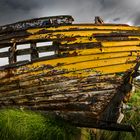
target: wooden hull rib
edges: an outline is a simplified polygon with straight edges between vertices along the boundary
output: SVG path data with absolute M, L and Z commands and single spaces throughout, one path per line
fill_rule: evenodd
M 32 20 L 7 25 L 0 27 L 0 48 L 10 47 L 8 51 L 0 52 L 0 58 L 8 57 L 10 64 L 0 67 L 0 107 L 22 107 L 24 108 L 51 114 L 58 116 L 68 121 L 74 125 L 82 127 L 91 127 L 110 130 L 133 131 L 132 127 L 119 124 L 122 107 L 123 103 L 126 102 L 130 95 L 134 78 L 140 74 L 138 72 L 140 52 L 140 28 L 134 26 L 111 24 L 104 24 L 100 25 L 94 24 L 72 24 L 69 15 L 67 18 L 63 17 L 51 17 L 41 19 L 41 21 L 53 19 L 66 19 L 69 18 L 70 21 L 64 24 L 51 24 L 44 26 L 41 25 L 19 28 L 15 25 L 24 25 L 21 23 L 31 23 Z M 32 55 L 30 61 L 24 60 L 26 61 L 17 62 L 17 56 L 27 55 L 28 54 Z M 39 54 L 43 52 L 51 52 L 55 53 L 51 56 L 39 58 Z M 51 40 L 52 44 L 39 46 L 36 44 L 46 42 Z M 30 48 L 24 48 L 16 49 L 22 44 L 22 46 L 30 43 Z M 33 21 L 40 20 L 38 19 L 34 19 Z

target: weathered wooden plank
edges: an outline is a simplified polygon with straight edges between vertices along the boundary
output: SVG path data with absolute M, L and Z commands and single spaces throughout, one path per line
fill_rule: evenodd
M 88 36 L 82 37 L 84 36 L 77 35 L 77 37 L 69 36 L 65 36 L 62 34 L 58 35 L 60 34 L 54 36 L 52 35 L 47 36 L 46 34 L 41 34 L 43 35 L 36 35 L 30 36 L 26 38 L 16 38 L 15 41 L 17 43 L 31 43 L 33 41 L 39 42 L 40 41 L 58 41 L 62 43 L 60 44 L 69 44 L 86 43 L 94 43 L 102 41 L 106 41 L 106 44 L 108 45 L 102 44 L 102 45 L 106 47 L 115 46 L 113 47 L 120 46 L 126 46 L 139 45 L 140 43 L 139 39 L 137 38 L 139 37 L 119 37 L 115 38 L 117 37 L 104 38 L 100 39 L 102 38 L 97 38 L 91 35 L 92 36 Z M 2 44 L 4 47 L 4 43 L 6 48 L 7 45 L 11 45 L 11 40 L 1 40 L 0 43 L 1 46 Z M 109 42 L 109 41 L 113 41 L 114 42 Z M 121 42 L 120 43 L 120 44 L 117 43 Z M 60 36 L 59 38 L 57 37 Z M 118 42 L 115 42 L 116 41 Z
M 94 34 L 97 35 L 95 34 L 104 33 L 111 33 L 111 31 L 71 31 L 67 32 L 60 32 L 44 34 L 35 35 L 31 35 L 22 39 L 25 41 L 32 40 L 37 40 L 41 38 L 42 39 L 48 39 L 53 41 L 54 40 L 58 40 L 67 41 L 69 44 L 72 40 L 73 42 L 74 44 L 77 40 L 77 43 L 81 41 L 81 43 L 86 43 L 87 41 L 91 42 L 89 41 L 93 42 L 97 42 L 97 40 L 95 36 L 94 38 Z M 79 40 L 82 39 L 84 40 Z M 137 38 L 136 39 L 137 41 Z
M 1 37 L 0 44 L 6 44 L 11 43 L 11 41 L 13 38 L 15 39 L 17 43 L 21 43 L 30 42 L 32 40 L 36 41 L 43 40 L 53 41 L 58 40 L 58 39 L 63 41 L 67 40 L 70 41 L 68 42 L 73 41 L 73 43 L 84 42 L 82 43 L 91 42 L 97 42 L 97 38 L 99 41 L 99 37 L 96 36 L 96 34 L 110 34 L 110 40 L 114 38 L 115 38 L 114 40 L 130 40 L 134 41 L 132 40 L 138 40 L 138 38 L 136 37 L 132 37 L 134 38 L 130 37 L 130 38 L 124 37 L 120 37 L 116 38 L 117 37 L 111 36 L 112 31 L 103 31 L 105 30 L 101 31 L 99 30 L 95 31 L 97 30 L 90 31 L 86 30 L 84 31 L 78 30 L 80 31 L 70 31 L 60 32 L 56 32 L 40 34 L 31 35 L 27 34 L 25 37 L 25 32 L 24 34 L 23 32 L 24 36 L 16 36 L 14 37 L 14 35 L 9 36 L 9 39 L 7 35 L 5 39 L 2 35 Z M 102 38 L 102 40 L 105 40 L 105 38 Z M 117 30 L 116 33 L 117 35 Z M 101 38 L 100 39 L 101 41 Z
M 53 102 L 53 99 L 57 100 L 62 99 L 66 99 L 70 101 L 74 101 L 76 100 L 78 102 L 82 101 L 86 101 L 86 100 L 90 102 L 90 101 L 94 101 L 94 100 L 89 98 L 96 97 L 95 100 L 96 100 L 103 102 L 104 99 L 106 99 L 106 103 L 110 101 L 107 100 L 107 98 L 112 98 L 116 92 L 116 89 L 112 89 L 100 90 L 84 92 L 80 91 L 74 92 L 67 91 L 65 94 L 61 92 L 53 91 L 44 91 L 46 90 L 41 91 L 37 90 L 33 92 L 32 91 L 28 92 L 24 92 L 24 90 L 19 91 L 19 88 L 18 90 L 14 90 L 9 92 L 10 93 L 3 93 L 3 97 L 1 94 L 0 101 L 12 100 L 10 99 L 17 101 L 17 100 L 21 100 L 26 98 L 26 101 L 30 101 L 34 102 L 36 99 L 36 101 L 41 100 L 45 100 L 42 98 L 46 98 L 47 100 L 45 101 Z
M 39 58 L 39 53 L 36 46 L 36 45 L 35 41 L 33 44 L 32 42 L 30 48 L 31 46 L 30 50 L 31 48 L 31 53 L 30 51 L 31 55 L 31 61 L 35 59 Z
M 125 25 L 109 24 L 98 25 L 92 24 L 71 24 L 73 25 L 62 26 L 56 27 L 44 28 L 30 29 L 26 31 L 32 34 L 35 34 L 45 30 L 48 31 L 61 31 L 76 30 L 91 30 L 89 29 L 94 30 L 109 30 L 116 31 L 114 30 L 123 31 L 130 31 L 135 32 L 133 31 L 138 31 L 140 30 L 139 27 Z
M 8 51 L 6 52 L 0 52 L 0 58 L 7 57 L 9 57 L 9 52 Z
M 107 47 L 111 47 L 124 46 L 134 46 L 132 45 L 136 46 L 139 46 L 140 42 L 139 40 L 137 41 L 126 41 L 114 42 L 116 41 L 110 42 L 104 42 L 100 43 L 103 45 L 101 46 Z
M 9 48 L 9 64 L 11 64 L 16 63 L 17 59 L 16 52 L 17 47 L 16 49 L 16 43 L 14 42 L 12 47 Z
M 26 78 L 26 81 L 21 81 L 24 79 L 19 79 L 13 83 L 10 79 L 11 84 L 9 83 L 8 85 L 4 82 L 5 86 L 1 87 L 0 90 L 0 96 L 1 98 L 8 97 L 10 97 L 8 98 L 16 96 L 19 97 L 22 93 L 22 96 L 30 94 L 32 94 L 33 97 L 34 95 L 34 93 L 38 92 L 38 89 L 40 92 L 44 92 L 45 93 L 40 93 L 40 95 L 47 96 L 48 98 L 48 94 L 50 96 L 54 95 L 54 93 L 57 95 L 59 95 L 59 93 L 63 95 L 64 90 L 65 92 L 64 96 L 66 97 L 68 93 L 72 96 L 77 95 L 79 91 L 80 92 L 87 93 L 92 91 L 94 93 L 92 93 L 93 95 L 101 92 L 99 91 L 101 88 L 102 92 L 100 93 L 108 93 L 108 88 L 109 90 L 112 86 L 115 87 L 122 83 L 120 82 L 122 81 L 118 81 L 118 84 L 116 78 L 114 80 L 116 81 L 112 81 L 113 79 L 113 77 L 109 79 L 106 75 L 103 79 L 102 75 L 97 78 L 96 77 L 98 76 L 94 77 L 87 77 L 80 81 L 75 79 L 68 81 L 68 79 L 61 78 L 60 78 L 61 80 L 57 79 L 53 79 L 53 77 L 50 83 L 50 80 L 45 78 L 41 79 L 36 79 L 33 83 L 33 80 L 29 81 Z M 74 95 L 71 94 L 74 93 Z M 4 91 L 7 90 L 6 92 Z M 112 90 L 111 92 L 113 93 Z M 29 77 L 25 77 L 27 78 Z M 69 87 L 69 91 L 68 89 Z
M 96 76 L 95 75 L 89 76 L 91 77 L 86 76 L 81 79 L 77 78 L 79 77 L 68 78 L 70 77 L 52 76 L 49 77 L 44 73 L 37 75 L 36 76 L 32 75 L 28 75 L 28 74 L 25 76 L 21 78 L 19 76 L 20 80 L 20 85 L 25 86 L 29 83 L 27 82 L 33 83 L 31 84 L 40 82 L 40 84 L 43 84 L 44 82 L 48 85 L 53 83 L 55 84 L 60 83 L 64 83 L 62 82 L 66 83 L 63 81 L 68 81 L 73 83 L 74 81 L 74 83 L 78 81 L 82 83 L 85 83 L 86 82 L 90 84 L 90 83 L 94 84 L 92 83 L 104 82 L 109 80 L 111 83 L 115 83 L 113 82 L 114 76 L 115 75 L 104 75 L 104 74 Z M 17 85 L 17 81 L 18 82 L 16 78 L 14 79 L 6 80 L 6 79 L 10 77 L 5 77 L 5 79 L 4 81 L 4 77 L 2 77 L 0 81 L 0 85 L 3 86 L 3 85 L 7 86 L 12 84 Z M 121 84 L 122 80 L 118 77 L 115 76 L 115 80 L 117 77 L 118 80 L 117 81 L 120 81 Z M 14 75 L 16 76 L 17 74 L 15 73 Z M 24 72 L 20 74 L 20 75 L 24 73 Z M 115 81 L 116 84 L 116 80 Z
M 89 39 L 90 35 L 91 37 L 94 32 L 96 34 L 98 31 L 97 32 L 95 31 L 90 32 L 86 31 L 82 32 L 84 31 L 80 32 L 82 33 L 74 31 L 72 33 L 72 31 L 70 32 L 63 32 L 43 34 L 33 35 L 21 37 L 16 37 L 15 39 L 16 43 L 25 43 L 33 41 L 42 41 L 40 40 L 44 41 L 42 40 L 49 41 L 56 41 L 65 39 L 66 41 L 66 38 L 68 42 L 69 40 L 69 42 L 73 40 L 73 41 L 77 40 L 77 42 L 78 42 L 82 41 L 80 37 L 85 37 L 85 43 L 91 40 Z M 3 39 L 0 42 L 0 44 L 7 44 L 11 43 L 11 39 L 12 39 L 14 38 L 8 39 L 1 38 Z M 97 42 L 96 39 L 93 39 L 91 41 L 92 43 L 93 41 L 94 40 L 94 42 Z
M 99 83 L 91 85 L 93 86 L 86 85 L 85 87 L 80 86 L 80 83 L 78 84 L 79 83 L 72 85 L 67 84 L 64 86 L 61 84 L 60 83 L 55 85 L 45 85 L 45 83 L 41 85 L 32 85 L 32 84 L 29 86 L 25 86 L 27 87 L 20 86 L 20 83 L 17 83 L 15 87 L 13 87 L 7 88 L 7 92 L 6 89 L 5 88 L 1 89 L 0 94 L 1 97 L 3 97 L 7 96 L 11 94 L 11 96 L 17 92 L 20 94 L 20 92 L 24 94 L 26 94 L 26 92 L 31 93 L 33 93 L 39 90 L 40 92 L 45 91 L 46 91 L 46 95 L 48 93 L 50 93 L 48 94 L 57 92 L 59 94 L 60 92 L 60 94 L 64 92 L 67 93 L 76 93 L 80 91 L 81 92 L 86 92 L 95 91 L 106 90 L 116 88 L 119 84 L 115 83 L 117 84 L 113 84 L 109 83 L 111 84 Z M 6 91 L 6 93 L 4 92 Z
M 84 112 L 86 113 L 80 112 L 78 112 L 74 111 L 76 112 L 73 111 L 65 113 L 67 112 L 60 112 L 62 113 L 55 111 L 57 112 L 50 112 L 50 113 L 46 111 L 47 112 L 43 111 L 42 111 L 43 113 L 50 114 L 54 116 L 59 119 L 60 118 L 65 120 L 71 124 L 75 125 L 73 126 L 81 127 L 92 128 L 103 129 L 113 131 L 122 131 L 133 132 L 135 131 L 133 126 L 129 125 L 120 124 L 109 121 L 108 121 L 99 120 L 98 116 L 96 119 L 94 112 L 93 113 L 92 115 L 90 112 Z
M 84 121 L 84 123 L 79 121 L 76 123 L 75 122 L 73 123 L 74 122 L 70 123 L 78 127 L 93 128 L 106 130 L 113 131 L 122 131 L 131 132 L 135 132 L 135 130 L 133 126 L 131 125 L 120 124 L 110 123 L 106 122 L 105 124 L 105 122 L 101 123 L 100 122 L 96 123 L 93 121 L 89 123 L 85 123 Z
M 64 36 L 63 34 L 66 32 L 67 34 L 71 31 L 73 34 L 69 35 L 70 37 L 74 37 L 81 36 L 81 37 L 85 36 L 97 38 L 101 40 L 101 39 L 104 40 L 104 39 L 109 37 L 114 38 L 121 37 L 117 39 L 120 40 L 124 38 L 124 41 L 126 36 L 127 38 L 125 39 L 129 39 L 128 37 L 130 36 L 134 38 L 140 36 L 140 35 L 139 31 L 134 31 L 136 32 L 129 30 L 131 31 L 124 31 L 126 32 L 119 30 L 120 31 L 116 30 L 117 31 L 113 30 L 106 29 L 102 30 L 92 29 L 80 29 L 76 28 L 78 29 L 64 30 L 66 31 L 61 30 L 59 30 L 58 32 L 57 27 L 55 31 L 50 31 L 46 29 L 38 30 L 38 32 L 31 32 L 31 33 L 27 31 L 18 32 L 14 32 L 7 34 L 2 34 L 0 37 L 0 41 L 5 40 L 11 40 L 13 38 L 18 39 L 19 37 L 22 38 L 27 38 L 28 36 L 32 36 L 33 34 L 37 36 L 37 35 L 41 35 L 45 34 L 46 36 L 49 35 L 54 35 L 58 34 L 60 36 L 61 33 Z M 77 33 L 75 32 L 79 32 L 79 36 Z M 106 32 L 106 33 L 103 32 L 107 31 Z M 84 32 L 86 33 L 83 33 Z
M 138 40 L 137 37 L 132 38 L 120 36 L 121 37 L 96 37 L 96 40 L 101 41 L 137 41 Z
M 82 60 L 79 62 L 71 63 L 63 64 L 59 66 L 56 66 L 55 70 L 62 69 L 66 69 L 70 70 L 75 69 L 75 70 L 88 69 L 93 68 L 93 69 L 98 67 L 102 67 L 112 65 L 122 64 L 129 63 L 133 62 L 137 60 L 137 57 L 133 56 L 129 56 L 127 57 L 122 57 L 110 59 L 94 60 L 90 59 L 92 60 L 85 61 L 83 60 L 82 62 Z
M 68 15 L 59 15 L 61 16 L 56 16 L 46 17 L 31 19 L 23 21 L 17 22 L 15 23 L 2 26 L 0 26 L 0 33 L 11 32 L 16 31 L 25 30 L 29 28 L 45 27 L 48 26 L 48 27 L 51 26 L 55 26 L 67 24 L 71 24 L 72 23 L 74 19 L 73 20 L 72 16 Z
M 70 52 L 73 51 L 77 50 L 77 52 L 81 50 L 80 54 L 79 55 L 88 55 L 86 54 L 91 55 L 92 55 L 96 57 L 95 59 L 99 58 L 103 59 L 101 58 L 105 56 L 109 57 L 113 57 L 114 55 L 118 55 L 118 56 L 122 54 L 122 55 L 127 53 L 128 55 L 132 55 L 136 53 L 135 48 L 138 52 L 140 50 L 138 46 L 128 46 L 122 47 L 108 48 L 104 48 L 99 44 L 101 43 L 88 43 L 90 44 L 85 44 L 69 45 L 60 45 L 58 51 L 59 49 L 59 57 L 63 57 L 65 56 L 69 57 L 70 56 L 71 58 L 73 54 L 74 56 L 74 52 Z M 37 50 L 39 53 L 44 52 L 50 51 L 54 51 L 57 49 L 54 46 L 50 45 L 49 46 L 45 46 L 37 47 Z M 31 53 L 31 49 L 29 48 L 25 49 L 16 50 L 16 54 L 17 56 L 20 55 L 24 55 L 29 54 Z M 0 52 L 0 56 L 1 58 L 5 57 L 8 57 L 9 56 L 9 52 L 8 51 L 6 52 Z M 88 52 L 88 50 L 83 50 L 82 52 L 82 49 L 86 49 L 84 48 L 90 49 L 94 48 L 93 49 L 91 52 L 90 50 L 90 54 L 88 53 L 84 53 L 84 51 L 87 51 Z M 75 56 L 76 55 L 78 55 L 78 52 L 77 54 L 75 52 Z M 130 52 L 129 52 L 127 51 L 132 51 Z M 63 54 L 62 56 L 60 55 Z M 135 52 L 131 52 L 133 51 Z M 120 53 L 117 53 L 118 52 Z M 111 54 L 108 54 L 109 53 Z
M 10 64 L 6 65 L 0 67 L 0 70 L 2 70 L 14 68 L 22 66 L 26 64 L 29 64 L 31 62 L 27 60 L 23 61 L 22 61 Z M 8 71 L 7 70 L 7 75 L 9 73 L 10 76 L 10 72 Z M 6 73 L 5 72 L 5 74 L 6 74 Z M 11 73 L 11 74 L 12 74 L 13 73 Z M 3 78 L 4 78 L 4 77 L 3 76 Z
M 69 87 L 70 88 L 71 88 L 70 92 L 71 91 L 75 90 L 73 91 L 79 90 L 84 92 L 85 91 L 90 91 L 90 90 L 94 91 L 98 89 L 113 88 L 115 88 L 119 83 L 120 85 L 121 81 L 109 80 L 102 79 L 102 80 L 96 82 L 96 80 L 91 81 L 93 82 L 88 82 L 88 84 L 85 80 L 85 84 L 83 81 L 82 83 L 77 81 L 73 82 L 73 80 L 72 79 L 72 83 L 69 81 L 66 82 L 66 81 L 56 83 L 54 78 L 54 82 L 50 83 L 52 84 L 48 84 L 48 82 L 43 79 L 43 83 L 41 80 L 37 80 L 33 81 L 34 80 L 28 81 L 23 82 L 19 80 L 15 83 L 11 85 L 10 84 L 0 87 L 0 94 L 3 96 L 5 95 L 2 95 L 6 91 L 7 93 L 12 90 L 22 89 L 26 90 L 32 88 L 34 92 L 34 89 L 40 89 L 40 91 L 43 89 L 47 91 L 48 90 L 52 89 L 57 90 L 66 90 L 68 91 L 65 86 Z M 103 81 L 105 82 L 102 82 Z
M 0 100 L 1 106 L 4 102 L 5 106 L 9 106 L 13 104 L 15 104 L 18 106 L 22 106 L 27 105 L 31 107 L 32 109 L 41 110 L 45 108 L 49 108 L 46 110 L 64 110 L 67 108 L 74 111 L 77 110 L 81 111 L 83 110 L 84 112 L 84 108 L 76 106 L 76 104 L 82 104 L 82 105 L 87 107 L 87 105 L 89 106 L 88 108 L 92 109 L 94 113 L 95 111 L 97 114 L 102 111 L 103 107 L 104 109 L 106 105 L 107 105 L 109 100 L 113 97 L 114 93 L 112 91 L 110 94 L 106 92 L 107 93 L 101 94 L 102 93 L 98 94 L 94 94 L 94 92 L 91 93 L 93 94 L 89 94 L 90 92 L 86 94 L 82 93 L 78 94 L 77 92 L 76 95 L 76 96 L 74 96 L 75 94 L 73 93 L 66 94 L 66 96 L 63 94 L 52 94 L 52 96 L 48 96 L 48 98 L 44 93 L 43 95 L 45 96 L 39 97 L 38 97 L 35 95 L 31 97 L 27 96 L 26 95 L 27 92 L 21 96 L 12 96 L 8 97 L 9 96 L 3 97 L 1 97 Z M 74 105 L 75 102 L 75 108 L 74 106 L 71 108 L 72 103 Z M 107 100 L 107 102 L 103 102 L 103 100 Z M 96 92 L 98 93 L 98 91 Z M 20 93 L 18 94 L 20 95 Z M 77 97 L 75 98 L 73 97 Z
M 82 69 L 78 71 L 79 70 L 70 70 L 72 71 L 60 69 L 56 70 L 54 69 L 53 71 L 52 67 L 53 69 L 52 65 L 51 68 L 49 65 L 45 65 L 45 61 L 44 63 L 44 66 L 42 66 L 36 69 L 36 66 L 34 65 L 40 66 L 36 63 L 33 63 L 32 66 L 32 69 L 30 67 L 30 64 L 28 67 L 22 68 L 25 70 L 23 71 L 24 70 L 20 71 L 22 70 L 17 71 L 17 75 L 14 71 L 13 72 L 11 71 L 12 74 L 14 72 L 14 77 L 11 77 L 10 79 L 11 81 L 21 78 L 21 79 L 25 77 L 25 76 L 28 77 L 33 77 L 34 75 L 38 76 L 36 75 L 44 75 L 46 77 L 55 76 L 57 79 L 56 75 L 57 76 L 59 77 L 60 75 L 68 77 L 80 77 L 78 76 L 83 77 L 90 75 L 108 74 L 111 73 L 117 73 L 126 71 L 135 66 L 135 62 L 133 63 L 122 64 L 112 65 L 102 67 L 98 67 L 93 69 L 94 68 L 90 69 Z M 5 82 L 10 80 L 8 78 L 7 80 L 7 75 L 9 75 L 8 73 L 4 73 L 4 75 L 1 75 L 2 79 L 1 82 Z M 34 70 L 35 71 L 30 71 L 30 68 L 32 70 L 33 68 Z M 42 72 L 43 69 L 43 74 Z M 81 74 L 82 71 L 82 76 Z
M 122 46 L 118 47 L 107 47 L 93 48 L 80 50 L 76 50 L 68 51 L 69 50 L 65 51 L 66 50 L 62 51 L 62 50 L 58 53 L 63 55 L 66 56 L 71 56 L 86 55 L 99 54 L 103 53 L 101 54 L 106 53 L 115 53 L 119 52 L 117 53 L 121 52 L 119 53 L 124 52 L 133 52 L 131 53 L 135 52 L 139 52 L 140 51 L 140 47 L 138 46 L 127 46 L 123 47 L 125 46 Z
M 23 49 L 17 50 L 16 54 L 17 56 L 20 55 L 24 55 L 31 54 L 31 49 L 29 48 L 25 49 Z
M 55 51 L 56 49 L 54 45 L 46 45 L 48 46 L 43 46 L 37 47 L 37 49 L 39 52 L 40 54 L 42 52 Z
M 0 41 L 5 40 L 9 40 L 13 38 L 16 38 L 23 37 L 31 35 L 32 34 L 25 32 L 27 31 L 20 31 L 22 32 L 19 31 L 17 32 L 12 32 L 4 34 L 0 34 Z

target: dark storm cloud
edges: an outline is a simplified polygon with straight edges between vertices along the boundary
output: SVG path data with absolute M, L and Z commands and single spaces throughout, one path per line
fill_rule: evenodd
M 105 21 L 106 22 L 127 23 L 139 25 L 140 23 L 140 17 L 139 15 L 140 11 L 139 4 L 140 6 L 140 1 L 138 0 L 86 0 L 0 0 L 0 24 L 4 24 L 13 22 L 30 18 L 33 18 L 43 16 L 49 16 L 65 14 L 69 14 L 74 16 L 76 22 L 94 22 L 94 16 L 102 16 Z
M 32 17 L 32 15 L 30 15 L 30 12 L 33 8 L 33 7 L 37 7 L 38 2 L 36 1 L 38 0 L 26 0 L 28 1 L 20 0 L 0 0 L 0 24 L 6 23 L 13 22 L 19 19 L 20 20 L 21 20 L 27 17 L 28 18 L 30 16 Z M 35 1 L 34 3 L 32 2 Z M 28 15 L 29 13 L 29 16 Z
M 140 12 L 136 17 L 134 21 L 135 26 L 136 25 L 140 25 Z
M 17 0 L 19 1 L 15 0 L 4 0 L 4 4 L 8 6 L 9 8 L 17 10 L 18 9 L 20 9 L 24 11 L 28 11 L 28 10 L 33 9 L 31 8 L 37 6 L 37 3 L 33 2 L 32 4 L 32 1 L 28 0 L 27 1 L 27 2 L 24 0 Z
M 113 21 L 116 21 L 114 22 L 119 21 L 120 21 L 120 18 L 114 18 Z
M 101 3 L 103 9 L 107 9 L 110 8 L 108 9 L 112 8 L 117 7 L 115 6 L 119 5 L 121 0 L 100 0 L 100 4 Z

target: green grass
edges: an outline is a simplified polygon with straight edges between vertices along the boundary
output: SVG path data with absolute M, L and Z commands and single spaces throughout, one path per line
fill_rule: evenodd
M 0 140 L 76 140 L 80 134 L 80 130 L 74 127 L 59 119 L 54 118 L 51 116 L 45 116 L 38 113 L 33 112 L 29 111 L 24 111 L 13 109 L 5 109 L 0 111 Z
M 136 107 L 140 106 L 140 91 L 138 89 L 135 94 L 134 92 L 133 95 L 130 100 L 128 104 L 129 105 L 133 107 L 136 106 Z

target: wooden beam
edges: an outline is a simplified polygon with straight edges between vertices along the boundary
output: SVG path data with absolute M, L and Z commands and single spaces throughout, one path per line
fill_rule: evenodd
M 59 119 L 61 119 L 77 127 L 92 128 L 107 130 L 114 131 L 120 131 L 131 132 L 135 132 L 135 128 L 131 125 L 127 125 L 123 124 L 113 123 L 110 121 L 111 122 L 106 122 L 99 120 L 96 118 L 89 117 L 89 114 L 87 113 L 75 113 L 77 112 L 71 113 L 66 113 L 66 114 L 55 112 L 52 113 L 48 112 L 43 112 L 48 115 L 48 114 L 52 115 L 52 118 L 54 115 L 54 118 Z
M 106 124 L 108 123 L 104 124 L 93 123 L 85 124 L 86 123 L 82 124 L 84 123 L 75 124 L 71 123 L 74 125 L 78 127 L 79 127 L 94 128 L 107 130 L 112 131 L 122 131 L 131 132 L 135 132 L 135 130 L 133 126 L 131 125 L 117 124 L 114 123 L 110 124 Z
M 9 48 L 9 64 L 12 64 L 16 62 L 17 61 L 16 54 L 16 43 L 13 43 L 13 46 Z
M 0 58 L 9 57 L 9 51 L 5 52 L 0 52 Z
M 31 61 L 35 59 L 39 58 L 39 53 L 36 46 L 36 43 L 31 43 Z
M 72 24 L 72 23 L 74 20 L 72 16 L 68 15 L 59 15 L 61 16 L 56 16 L 44 17 L 31 19 L 17 22 L 12 24 L 8 24 L 3 26 L 0 26 L 0 33 L 7 33 L 15 31 L 23 31 L 30 28 L 48 27 L 62 25 L 68 24 Z
M 26 60 L 18 62 L 17 62 L 10 64 L 2 66 L 0 66 L 0 70 L 10 69 L 13 68 L 19 67 L 30 63 L 30 61 Z

